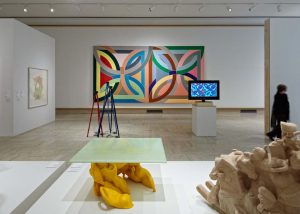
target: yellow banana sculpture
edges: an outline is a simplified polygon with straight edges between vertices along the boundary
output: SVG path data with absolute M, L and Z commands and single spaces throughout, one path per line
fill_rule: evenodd
M 127 175 L 132 181 L 141 183 L 150 188 L 155 192 L 156 191 L 154 182 L 152 177 L 149 171 L 141 166 L 140 164 L 128 164 L 128 166 L 126 170 L 125 171 L 121 171 L 122 173 Z
M 126 174 L 130 180 L 141 183 L 150 188 L 155 192 L 156 191 L 154 182 L 152 177 L 149 171 L 141 166 L 139 163 L 130 164 L 124 163 L 91 163 L 90 173 L 94 180 L 94 191 L 97 196 L 101 196 L 106 203 L 114 207 L 128 209 L 133 207 L 132 200 L 130 196 L 130 191 L 128 187 L 127 183 L 125 179 Z M 123 178 L 117 175 L 121 173 L 123 174 Z
M 101 196 L 102 196 L 104 201 L 108 204 L 112 206 L 117 208 L 121 208 L 128 209 L 133 207 L 133 204 L 131 198 L 129 194 L 122 194 L 114 190 L 107 187 L 100 187 Z

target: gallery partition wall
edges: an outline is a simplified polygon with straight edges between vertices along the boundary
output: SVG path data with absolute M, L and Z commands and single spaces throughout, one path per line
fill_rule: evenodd
M 266 87 L 265 117 L 265 131 L 268 131 L 270 126 L 270 118 L 273 101 L 273 97 L 276 92 L 276 86 L 279 84 L 283 84 L 287 85 L 288 89 L 287 93 L 289 98 L 290 106 L 290 119 L 292 123 L 300 124 L 300 112 L 299 108 L 300 104 L 300 100 L 298 99 L 299 85 L 298 81 L 300 77 L 299 69 L 300 65 L 299 57 L 300 55 L 300 45 L 299 41 L 300 33 L 300 18 L 273 18 L 265 22 L 265 58 L 266 65 L 265 68 Z
M 55 40 L 49 36 L 18 21 L 14 19 L 0 19 L 0 45 L 1 43 L 0 55 L 2 60 L 0 63 L 0 90 L 1 94 L 0 105 L 0 136 L 14 136 L 46 124 L 55 120 Z M 32 98 L 34 87 L 33 81 L 37 81 L 36 82 L 40 91 L 35 98 Z M 32 70 L 40 71 L 44 71 L 42 76 L 37 74 Z

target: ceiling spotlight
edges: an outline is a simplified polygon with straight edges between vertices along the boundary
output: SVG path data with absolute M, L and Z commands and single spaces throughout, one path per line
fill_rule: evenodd
M 198 9 L 199 13 L 200 12 L 204 9 L 204 5 L 202 3 L 201 5 Z
M 53 13 L 55 12 L 55 10 L 53 6 L 54 5 L 50 5 L 50 12 Z
M 281 4 L 278 4 L 276 8 L 277 8 L 277 12 L 281 12 L 282 10 Z
M 179 7 L 179 5 L 175 5 L 174 8 L 174 12 L 178 12 L 179 10 L 180 5 Z
M 228 12 L 232 12 L 232 8 L 229 6 L 226 7 L 226 8 Z
M 248 10 L 250 11 L 248 12 L 251 12 L 255 9 L 256 5 L 254 4 L 250 6 Z
M 149 12 L 151 12 L 155 9 L 155 5 L 151 5 L 148 9 Z
M 23 10 L 26 14 L 28 11 L 28 7 L 25 5 L 23 9 Z

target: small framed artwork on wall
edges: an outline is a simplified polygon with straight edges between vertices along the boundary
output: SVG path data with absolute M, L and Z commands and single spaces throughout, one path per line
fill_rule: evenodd
M 28 70 L 28 108 L 33 108 L 47 105 L 48 103 L 48 70 L 44 69 L 33 68 L 29 67 Z

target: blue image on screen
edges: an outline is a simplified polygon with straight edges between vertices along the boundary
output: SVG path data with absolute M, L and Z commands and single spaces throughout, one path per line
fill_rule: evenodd
M 218 87 L 217 83 L 192 83 L 191 86 L 191 97 L 206 97 L 208 98 L 213 97 L 217 97 L 217 87 Z

